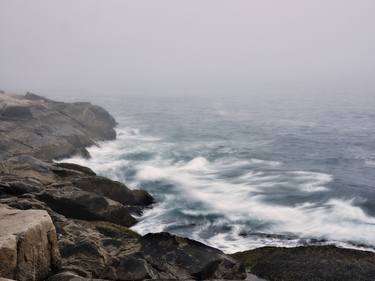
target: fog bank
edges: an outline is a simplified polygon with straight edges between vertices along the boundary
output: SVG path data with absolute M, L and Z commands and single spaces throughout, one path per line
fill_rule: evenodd
M 47 1 L 39 0 L 30 1 L 2 0 L 0 6 L 2 13 L 0 20 L 0 89 L 16 92 L 32 91 L 47 95 L 137 95 L 255 95 L 269 93 L 283 94 L 288 93 L 307 94 L 326 93 L 372 94 L 375 89 L 375 57 L 373 53 L 375 46 L 375 2 L 371 0 L 324 0 L 306 1 L 297 0 L 227 1 L 216 0 L 194 1 L 122 1 L 118 0 L 106 1 L 82 0 Z

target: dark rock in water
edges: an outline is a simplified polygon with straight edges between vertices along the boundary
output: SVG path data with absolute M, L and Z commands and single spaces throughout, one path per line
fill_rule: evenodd
M 67 103 L 59 102 L 51 102 L 51 108 L 61 114 L 69 118 L 71 122 L 81 127 L 91 138 L 95 139 L 104 140 L 113 139 L 117 136 L 113 128 L 118 124 L 115 120 L 107 111 L 100 107 L 86 102 Z
M 224 279 L 237 280 L 246 278 L 245 268 L 240 263 L 225 255 L 219 250 L 205 245 L 196 241 L 172 235 L 168 233 L 157 233 L 155 234 L 148 234 L 141 238 L 142 247 L 141 251 L 146 258 L 147 262 L 160 271 L 169 273 L 171 277 L 186 279 L 196 279 L 200 280 L 213 279 Z
M 125 185 L 105 178 L 96 176 L 94 172 L 88 168 L 73 164 L 63 163 L 50 163 L 39 160 L 31 156 L 23 155 L 4 160 L 4 165 L 0 167 L 0 194 L 6 195 L 17 196 L 25 194 L 32 194 L 45 203 L 54 211 L 70 218 L 93 220 L 104 220 L 127 226 L 133 225 L 136 221 L 129 213 L 138 211 L 153 201 L 152 197 L 145 191 L 132 190 L 128 189 Z
M 191 240 L 164 233 L 160 234 L 152 234 L 142 237 L 125 227 L 106 222 L 90 222 L 78 220 L 63 220 L 56 222 L 58 231 L 62 238 L 59 240 L 63 264 L 63 270 L 72 272 L 86 278 L 96 278 L 116 280 L 142 280 L 146 279 L 183 280 L 192 279 L 196 280 L 221 277 L 226 279 L 237 280 L 245 277 L 244 268 L 237 262 L 220 251 Z
M 83 190 L 104 196 L 117 201 L 125 205 L 130 205 L 145 206 L 149 205 L 153 203 L 153 199 L 147 192 L 139 190 L 131 190 L 123 184 L 119 182 L 113 181 L 107 178 L 103 177 L 95 176 L 97 177 L 79 177 L 72 180 L 73 184 L 79 188 Z
M 77 164 L 71 163 L 62 162 L 64 163 L 56 163 L 55 166 L 61 168 L 68 170 L 78 171 L 82 173 L 87 175 L 94 176 L 97 174 L 89 168 Z
M 37 195 L 38 199 L 44 202 L 53 210 L 69 218 L 73 218 L 87 220 L 102 220 L 111 222 L 126 226 L 132 226 L 137 222 L 128 212 L 127 208 L 120 203 L 99 195 L 81 190 L 72 186 L 64 186 L 62 187 L 57 187 L 47 188 Z
M 256 275 L 271 281 L 276 280 L 303 281 L 350 281 L 354 280 L 369 281 L 373 281 L 375 276 L 375 253 L 355 250 L 338 248 L 334 246 L 302 246 L 304 247 L 288 248 L 265 247 L 243 252 L 236 253 L 231 256 L 244 263 L 248 270 Z
M 96 278 L 116 280 L 139 280 L 138 276 L 143 275 L 145 269 L 140 266 L 144 264 L 141 258 L 131 256 L 140 250 L 139 235 L 125 227 L 107 222 L 92 221 L 92 222 L 77 220 L 61 220 L 56 222 L 58 233 L 61 237 L 59 241 L 63 263 L 63 270 L 70 271 L 87 278 Z

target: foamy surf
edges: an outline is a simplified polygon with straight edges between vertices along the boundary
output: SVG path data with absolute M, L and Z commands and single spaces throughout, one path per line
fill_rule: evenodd
M 230 253 L 268 245 L 290 247 L 308 244 L 333 244 L 344 247 L 373 250 L 371 245 L 375 245 L 375 218 L 366 213 L 350 199 L 337 198 L 332 195 L 332 184 L 335 179 L 333 175 L 315 171 L 300 170 L 292 169 L 282 161 L 255 157 L 236 157 L 235 153 L 244 153 L 240 150 L 225 146 L 220 141 L 179 143 L 158 136 L 144 135 L 142 128 L 119 128 L 117 140 L 99 144 L 90 148 L 91 159 L 73 158 L 66 160 L 88 166 L 98 173 L 127 183 L 131 186 L 146 188 L 158 200 L 153 208 L 145 211 L 133 229 L 141 234 L 152 232 L 168 231 L 195 239 Z M 255 147 L 263 142 L 255 140 Z

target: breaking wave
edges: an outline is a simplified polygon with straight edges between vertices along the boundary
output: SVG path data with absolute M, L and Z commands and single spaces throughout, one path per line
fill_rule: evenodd
M 196 104 L 189 106 L 183 102 L 171 104 L 153 103 L 130 104 L 127 108 L 121 109 L 117 119 L 120 123 L 116 140 L 98 144 L 89 149 L 92 159 L 83 159 L 76 157 L 66 160 L 91 167 L 97 173 L 127 183 L 130 187 L 147 189 L 155 198 L 156 202 L 152 209 L 147 209 L 133 228 L 140 233 L 167 231 L 201 241 L 230 253 L 268 245 L 284 246 L 288 247 L 307 244 L 335 244 L 339 246 L 371 250 L 375 250 L 375 208 L 373 204 L 374 192 L 374 140 L 366 128 L 373 128 L 373 118 L 363 119 L 364 126 L 357 126 L 350 114 L 365 114 L 362 107 L 357 113 L 339 112 L 331 113 L 332 107 L 326 112 L 317 114 L 314 110 L 301 110 L 297 119 L 288 111 L 280 107 L 264 112 L 266 107 L 256 107 L 232 110 L 226 103 L 215 105 L 210 109 L 205 105 Z M 373 111 L 369 108 L 369 117 Z
M 164 147 L 159 146 L 160 138 L 142 135 L 139 129 L 125 128 L 118 130 L 118 139 L 89 148 L 92 159 L 83 159 L 75 156 L 67 161 L 89 166 L 100 174 L 145 188 L 157 198 L 158 202 L 152 209 L 148 210 L 140 217 L 140 222 L 132 228 L 142 234 L 153 232 L 168 231 L 193 238 L 219 248 L 227 252 L 234 252 L 266 245 L 293 246 L 309 243 L 333 243 L 343 246 L 360 248 L 360 244 L 375 245 L 375 218 L 369 216 L 359 207 L 354 205 L 353 200 L 346 200 L 331 198 L 325 201 L 309 200 L 308 195 L 314 193 L 320 194 L 329 191 L 333 176 L 328 174 L 305 171 L 292 171 L 285 169 L 282 162 L 255 158 L 236 160 L 229 155 L 212 160 L 199 156 L 185 160 L 168 157 L 171 147 L 165 143 Z M 289 199 L 294 196 L 301 199 L 291 203 Z M 131 166 L 132 173 L 125 173 Z

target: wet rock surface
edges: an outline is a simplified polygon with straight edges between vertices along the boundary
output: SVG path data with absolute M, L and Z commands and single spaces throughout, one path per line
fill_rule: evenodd
M 349 281 L 356 280 L 367 281 L 374 280 L 375 274 L 375 253 L 348 249 L 344 249 L 333 246 L 303 246 L 305 247 L 287 248 L 265 247 L 238 253 L 231 255 L 235 258 L 244 263 L 247 268 L 254 274 L 268 280 L 275 281 L 283 280 L 298 281 L 302 280 L 309 281 Z
M 128 228 L 107 222 L 91 222 L 79 220 L 64 220 L 56 223 L 59 234 L 63 237 L 60 241 L 60 246 L 63 263 L 63 270 L 72 272 L 86 278 L 95 278 L 117 280 L 133 280 L 156 279 L 183 280 L 190 279 L 194 280 L 213 279 L 222 279 L 237 280 L 245 278 L 245 272 L 240 263 L 217 250 L 192 240 L 165 233 L 157 234 L 150 234 L 142 237 Z
M 244 267 L 234 259 L 227 256 L 219 250 L 205 245 L 199 242 L 193 240 L 172 235 L 168 233 L 145 234 L 141 239 L 142 246 L 141 251 L 151 265 L 161 271 L 170 273 L 174 278 L 179 277 L 189 278 L 201 280 L 216 279 L 221 279 L 240 280 L 246 277 Z M 159 256 L 161 252 L 163 255 Z

